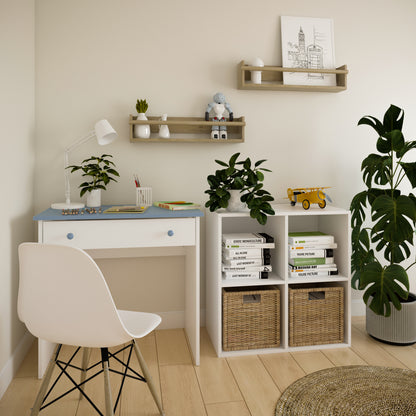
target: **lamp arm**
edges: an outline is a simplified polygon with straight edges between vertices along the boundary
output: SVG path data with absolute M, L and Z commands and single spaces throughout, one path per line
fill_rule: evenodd
M 65 171 L 64 169 L 65 177 L 65 198 L 66 204 L 70 205 L 70 173 L 68 169 L 67 169 L 69 165 L 69 154 L 71 151 L 95 137 L 95 131 L 90 131 L 87 136 L 83 137 L 71 145 L 66 148 L 65 147 L 64 157 L 64 161 Z

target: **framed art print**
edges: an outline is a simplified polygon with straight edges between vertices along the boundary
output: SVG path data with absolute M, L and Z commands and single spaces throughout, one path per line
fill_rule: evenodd
M 332 19 L 300 17 L 285 16 L 281 16 L 282 59 L 283 66 L 287 68 L 300 68 L 305 69 L 310 68 L 315 70 L 322 69 L 335 69 L 335 61 L 333 23 Z M 315 72 L 311 73 L 307 72 L 283 72 L 283 83 L 287 85 L 303 85 L 336 86 L 336 74 L 324 74 Z

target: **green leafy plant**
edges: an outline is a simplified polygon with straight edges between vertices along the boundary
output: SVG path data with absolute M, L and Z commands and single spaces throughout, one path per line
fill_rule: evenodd
M 210 188 L 204 192 L 210 196 L 205 205 L 212 212 L 222 208 L 227 208 L 229 200 L 231 196 L 229 190 L 240 190 L 241 195 L 240 200 L 245 203 L 250 211 L 250 216 L 255 219 L 261 224 L 267 223 L 267 214 L 273 215 L 274 211 L 270 204 L 274 199 L 269 192 L 263 189 L 264 171 L 270 172 L 269 169 L 258 167 L 267 160 L 260 160 L 252 164 L 250 157 L 243 160 L 237 160 L 241 153 L 235 153 L 230 159 L 228 163 L 218 160 L 214 161 L 224 168 L 216 170 L 214 174 L 208 176 L 207 180 Z
M 136 105 L 136 109 L 138 113 L 146 113 L 146 112 L 148 108 L 148 104 L 146 100 L 139 100 L 138 98 Z
M 404 156 L 412 149 L 416 149 L 416 141 L 406 141 L 402 132 L 404 113 L 401 108 L 391 105 L 384 115 L 383 123 L 373 116 L 365 116 L 359 120 L 358 125 L 367 125 L 373 128 L 378 134 L 376 146 L 378 153 L 372 153 L 363 160 L 361 168 L 366 189 L 355 195 L 351 203 L 352 249 L 352 287 L 364 290 L 363 299 L 367 305 L 371 296 L 370 309 L 379 315 L 391 316 L 391 303 L 396 309 L 401 310 L 401 302 L 406 301 L 409 293 L 409 281 L 407 271 L 414 263 L 405 269 L 399 264 L 410 258 L 414 235 L 416 216 L 416 197 L 411 193 L 405 196 L 400 189 L 403 180 L 407 179 L 413 189 L 416 185 L 416 163 L 403 161 Z
M 115 169 L 115 164 L 107 158 L 112 158 L 112 155 L 104 154 L 99 157 L 95 156 L 91 156 L 91 157 L 82 161 L 80 165 L 72 165 L 67 167 L 67 169 L 71 169 L 71 173 L 82 170 L 82 176 L 92 180 L 84 182 L 78 187 L 81 188 L 80 194 L 81 198 L 86 192 L 89 192 L 95 189 L 101 189 L 106 190 L 106 186 L 112 181 L 118 182 L 111 175 L 119 177 L 119 173 Z

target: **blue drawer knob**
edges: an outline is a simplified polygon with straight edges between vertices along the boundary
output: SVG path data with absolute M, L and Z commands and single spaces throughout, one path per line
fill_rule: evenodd
M 74 238 L 74 234 L 72 233 L 68 233 L 67 235 L 67 239 L 72 240 Z
M 174 231 L 173 230 L 169 230 L 167 234 L 169 235 L 167 236 L 171 236 L 170 237 L 174 235 Z

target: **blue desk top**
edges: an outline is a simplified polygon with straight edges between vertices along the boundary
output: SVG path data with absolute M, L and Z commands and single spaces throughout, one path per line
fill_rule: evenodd
M 181 210 L 173 211 L 153 206 L 150 206 L 145 212 L 141 213 L 100 213 L 90 214 L 86 212 L 84 207 L 84 214 L 68 215 L 63 215 L 61 210 L 49 208 L 41 213 L 34 216 L 33 219 L 36 221 L 42 220 L 47 221 L 58 221 L 81 220 L 98 220 L 121 219 L 169 218 L 178 218 L 201 217 L 204 215 L 202 211 L 198 209 L 188 210 Z M 115 205 L 104 205 L 100 208 L 103 211 Z

